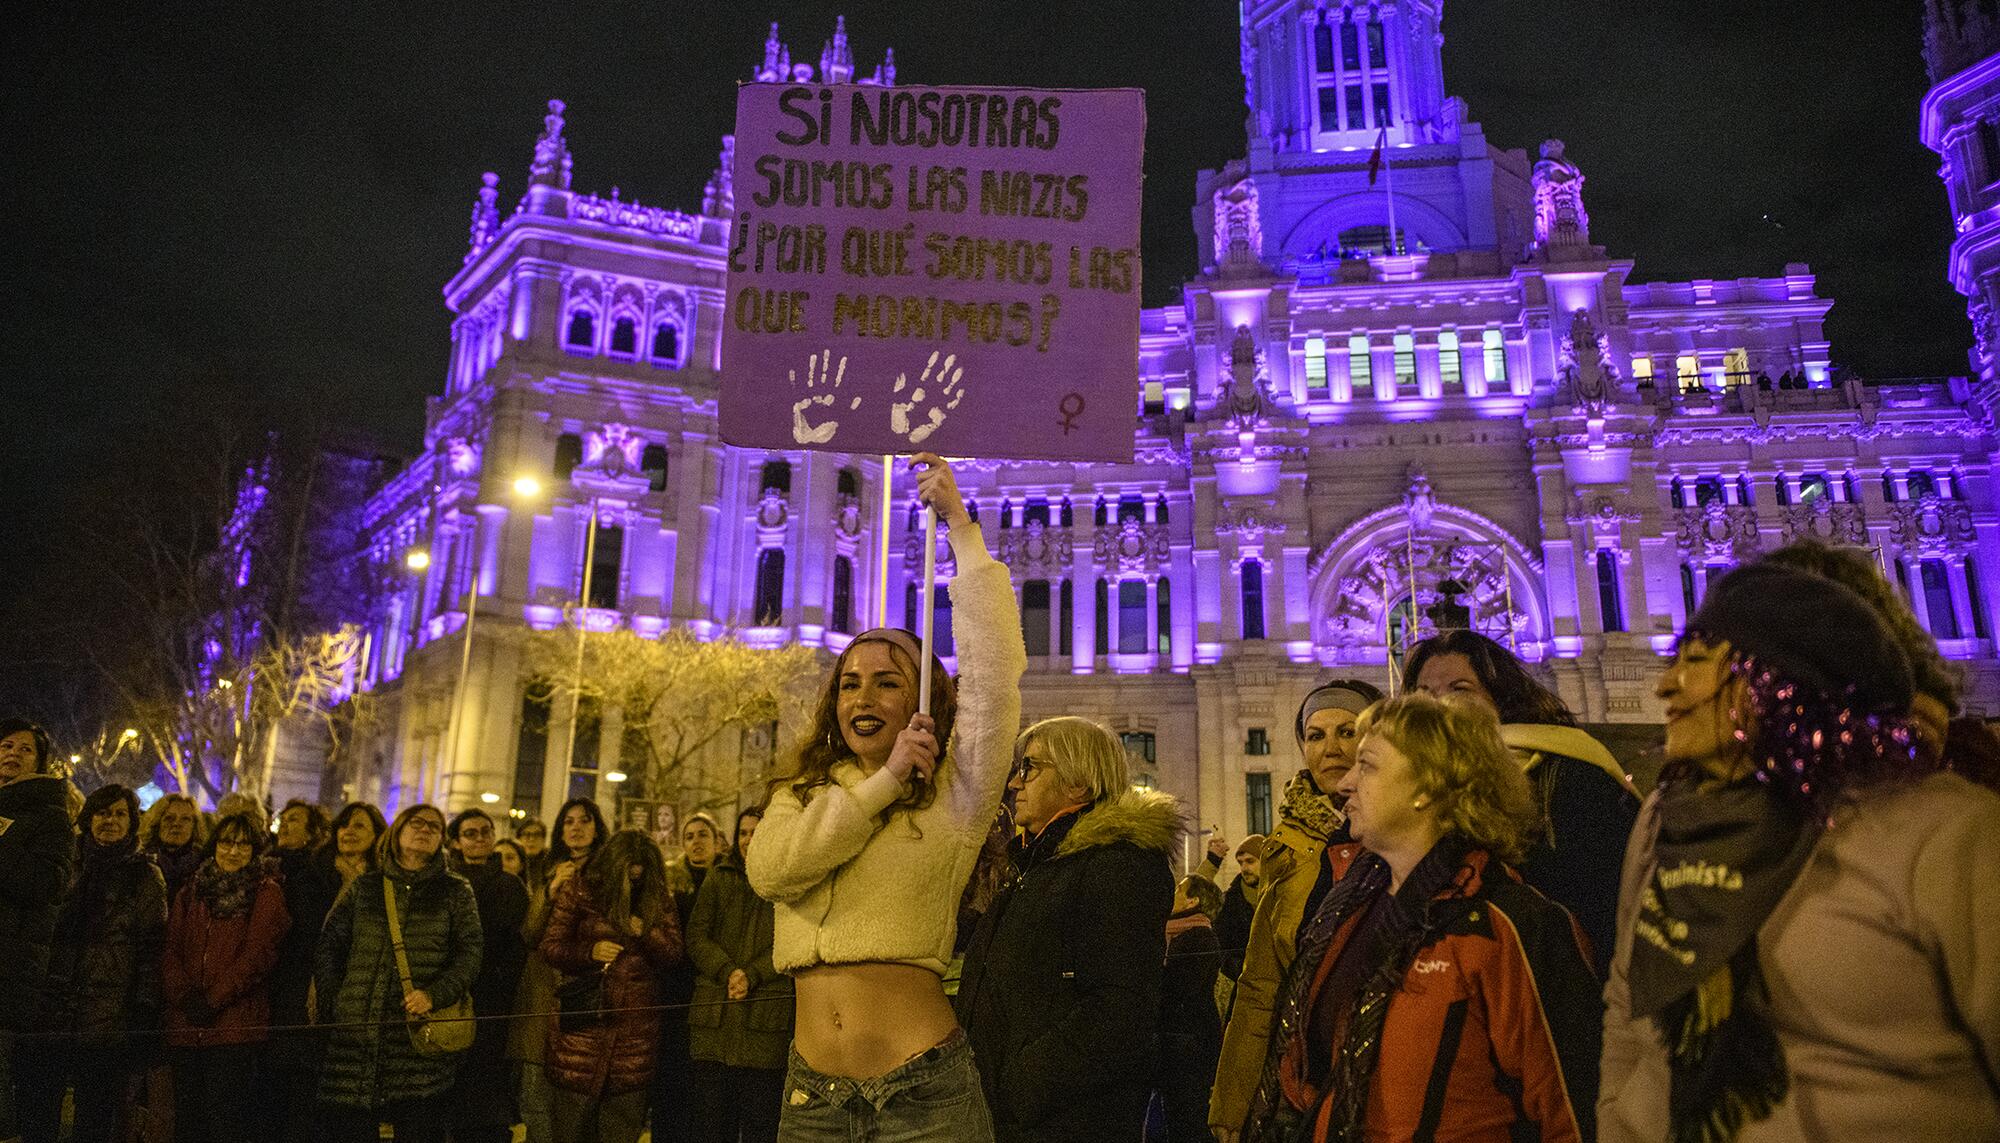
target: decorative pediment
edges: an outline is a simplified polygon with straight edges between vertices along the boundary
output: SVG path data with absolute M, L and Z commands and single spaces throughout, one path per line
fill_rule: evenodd
M 1969 506 L 1963 503 L 1947 500 L 1935 493 L 1926 493 L 1914 500 L 1889 505 L 1890 538 L 1906 553 L 1927 556 L 1936 556 L 1964 550 L 1972 545 L 1976 538 Z
M 1038 519 L 1016 528 L 1001 529 L 998 534 L 997 559 L 1008 566 L 1016 580 L 1061 577 L 1069 571 L 1073 557 L 1073 529 L 1050 527 Z
M 1738 562 L 1755 556 L 1761 548 L 1757 513 L 1753 506 L 1728 504 L 1715 499 L 1702 507 L 1679 509 L 1679 523 L 1676 541 L 1684 557 L 1706 562 Z
M 1128 519 L 1109 527 L 1097 529 L 1094 538 L 1094 559 L 1099 570 L 1107 572 L 1134 573 L 1152 577 L 1161 573 L 1169 562 L 1171 551 L 1167 525 Z

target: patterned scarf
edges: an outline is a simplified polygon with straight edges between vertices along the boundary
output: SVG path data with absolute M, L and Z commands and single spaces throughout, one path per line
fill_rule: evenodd
M 1346 818 L 1331 794 L 1320 792 L 1309 771 L 1301 770 L 1287 784 L 1280 812 L 1282 820 L 1291 822 L 1318 839 L 1325 840 L 1345 824 Z
M 250 910 L 254 891 L 263 874 L 262 863 L 252 860 L 234 873 L 223 872 L 212 857 L 201 865 L 194 878 L 195 893 L 213 918 L 224 919 L 245 916 Z
M 1673 1143 L 1723 1143 L 1736 1137 L 1745 1123 L 1764 1119 L 1784 1099 L 1790 1084 L 1783 1052 L 1770 1020 L 1768 989 L 1759 965 L 1756 936 L 1813 851 L 1823 826 L 1767 783 L 1751 781 L 1716 789 L 1688 777 L 1662 783 L 1654 868 L 1641 895 L 1629 967 L 1632 1013 L 1654 1019 L 1670 1049 L 1669 1140 Z
M 1244 1137 L 1255 1143 L 1289 1143 L 1313 1139 L 1316 1122 L 1326 1113 L 1328 1125 L 1327 1143 L 1353 1143 L 1363 1138 L 1369 1088 L 1377 1065 L 1388 1008 L 1417 954 L 1466 909 L 1462 890 L 1438 900 L 1456 883 L 1462 886 L 1471 848 L 1456 836 L 1442 839 L 1391 895 L 1391 870 L 1379 856 L 1364 851 L 1329 893 L 1300 936 L 1297 955 L 1281 988 L 1277 1008 L 1278 1019 Z M 1356 996 L 1328 1075 L 1318 1086 L 1296 1072 L 1304 1069 L 1305 1039 L 1313 1008 L 1315 983 L 1337 937 L 1349 920 L 1371 904 L 1385 910 L 1381 947 L 1387 950 Z M 1297 1102 L 1288 1085 L 1308 1097 Z

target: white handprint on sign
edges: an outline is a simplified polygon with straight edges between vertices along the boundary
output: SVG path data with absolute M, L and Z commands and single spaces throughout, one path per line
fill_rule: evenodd
M 809 355 L 805 375 L 805 387 L 810 393 L 793 404 L 793 437 L 798 444 L 823 444 L 832 440 L 839 426 L 839 421 L 830 419 L 814 425 L 807 420 L 807 412 L 814 409 L 833 409 L 838 399 L 835 392 L 843 383 L 848 359 L 844 354 L 837 363 L 831 363 L 831 350 L 824 350 L 816 355 Z M 848 412 L 858 408 L 862 398 L 856 395 L 847 403 Z M 798 370 L 788 370 L 789 381 L 796 388 L 799 382 Z
M 892 401 L 890 425 L 892 431 L 905 438 L 913 445 L 923 444 L 942 424 L 948 412 L 956 408 L 965 395 L 962 387 L 963 369 L 956 366 L 955 354 L 946 356 L 940 366 L 939 351 L 933 351 L 906 400 Z M 925 422 L 912 427 L 910 414 L 928 401 L 925 386 L 935 383 L 940 389 L 927 412 Z M 892 392 L 901 395 L 910 382 L 906 372 L 898 376 Z

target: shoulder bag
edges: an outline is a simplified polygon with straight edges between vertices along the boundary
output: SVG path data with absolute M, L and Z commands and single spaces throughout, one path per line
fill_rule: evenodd
M 423 1016 L 407 1016 L 408 1029 L 413 1047 L 419 1054 L 429 1056 L 448 1055 L 466 1050 L 473 1044 L 476 1028 L 469 990 L 454 1003 L 434 1010 Z M 415 991 L 404 946 L 393 884 L 385 874 L 382 879 L 388 926 L 404 994 Z

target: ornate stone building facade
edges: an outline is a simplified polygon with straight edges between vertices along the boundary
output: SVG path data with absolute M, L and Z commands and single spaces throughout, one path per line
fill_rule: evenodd
M 1406 646 L 1442 625 L 1470 625 L 1514 647 L 1591 723 L 1657 723 L 1652 678 L 1707 581 L 1737 561 L 1806 534 L 1873 550 L 1968 679 L 1975 709 L 2000 706 L 1991 617 L 2000 602 L 2000 532 L 1989 463 L 1991 418 L 1963 380 L 1877 386 L 1831 375 L 1822 324 L 1830 306 L 1803 264 L 1772 277 L 1633 284 L 1634 261 L 1592 245 L 1581 157 L 1549 140 L 1536 157 L 1491 145 L 1463 102 L 1443 92 L 1437 0 L 1250 0 L 1239 43 L 1248 105 L 1245 158 L 1198 176 L 1192 222 L 1212 260 L 1171 305 L 1143 312 L 1135 462 L 1121 465 L 967 462 L 962 481 L 996 552 L 1015 572 L 1030 655 L 1026 715 L 1087 714 L 1123 733 L 1144 779 L 1171 790 L 1232 836 L 1266 825 L 1296 758 L 1287 737 L 1296 702 L 1316 680 L 1351 675 L 1387 685 Z M 607 724 L 565 768 L 563 711 L 540 708 L 519 662 L 520 632 L 560 624 L 590 575 L 589 623 L 839 647 L 887 602 L 892 622 L 913 614 L 922 554 L 906 477 L 894 477 L 889 566 L 879 568 L 881 458 L 735 450 L 716 436 L 717 351 L 730 199 L 728 140 L 699 212 L 685 213 L 574 191 L 561 104 L 552 102 L 519 206 L 503 213 L 495 175 L 478 192 L 466 262 L 446 288 L 455 350 L 444 393 L 429 402 L 427 449 L 373 501 L 373 558 L 387 568 L 420 544 L 433 558 L 375 620 L 369 683 L 389 701 L 374 760 L 347 781 L 356 795 L 546 807 L 616 766 L 618 735 Z M 860 80 L 842 27 L 813 64 L 795 61 L 774 29 L 754 78 L 894 83 L 893 56 Z M 534 502 L 509 492 L 523 473 L 546 486 Z M 467 602 L 478 612 L 467 656 Z

